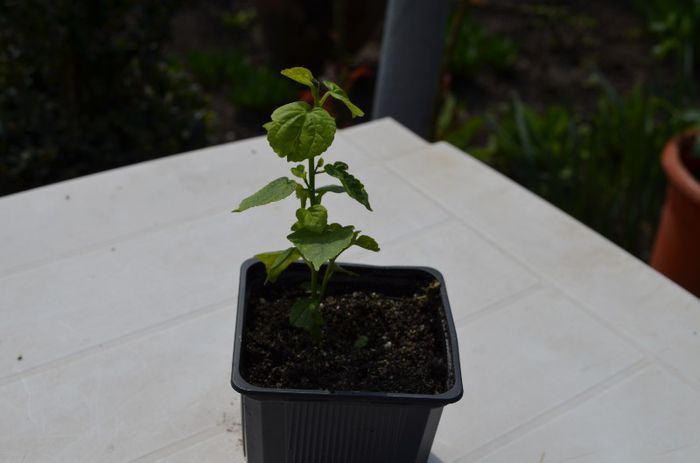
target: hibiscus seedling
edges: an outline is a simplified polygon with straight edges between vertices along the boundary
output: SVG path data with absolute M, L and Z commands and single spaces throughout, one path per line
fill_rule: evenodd
M 325 164 L 321 156 L 332 144 L 336 130 L 336 120 L 322 107 L 329 97 L 342 102 L 351 113 L 352 117 L 363 116 L 363 111 L 351 102 L 346 93 L 335 82 L 323 81 L 325 91 L 321 97 L 321 85 L 307 68 L 300 67 L 282 70 L 282 75 L 309 87 L 314 101 L 312 106 L 300 100 L 281 106 L 272 113 L 270 122 L 264 124 L 269 144 L 277 155 L 291 163 L 298 163 L 290 169 L 293 178 L 281 177 L 274 180 L 252 195 L 244 199 L 233 212 L 241 212 L 247 209 L 285 199 L 294 193 L 301 204 L 296 211 L 296 220 L 287 236 L 292 246 L 284 250 L 263 253 L 256 255 L 266 268 L 266 283 L 275 281 L 288 266 L 301 258 L 310 269 L 310 279 L 308 293 L 294 302 L 290 310 L 289 319 L 293 326 L 306 330 L 318 339 L 323 322 L 320 308 L 330 279 L 333 273 L 344 270 L 336 263 L 337 258 L 351 246 L 358 246 L 371 251 L 380 251 L 377 242 L 369 236 L 361 234 L 354 226 L 328 222 L 328 210 L 322 204 L 323 197 L 328 193 L 345 193 L 371 211 L 368 195 L 362 183 L 348 171 L 348 164 L 339 161 Z M 334 183 L 318 186 L 318 175 L 326 174 L 334 179 Z

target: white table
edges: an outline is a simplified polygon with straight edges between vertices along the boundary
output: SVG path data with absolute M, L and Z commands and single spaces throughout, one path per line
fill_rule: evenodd
M 162 159 L 0 198 L 0 462 L 241 462 L 239 398 L 228 386 L 239 264 L 255 252 L 282 248 L 296 203 L 290 200 L 236 215 L 228 212 L 239 200 L 278 175 L 284 175 L 288 166 L 270 151 L 264 138 L 256 138 Z M 336 194 L 330 202 L 331 219 L 354 224 L 377 238 L 384 250 L 377 255 L 357 249 L 345 258 L 359 262 L 432 265 L 444 272 L 458 328 L 464 383 L 464 400 L 445 409 L 431 457 L 431 462 L 530 463 L 591 463 L 700 462 L 700 301 L 579 223 L 453 147 L 443 143 L 429 145 L 388 118 L 341 131 L 326 159 L 343 159 L 366 185 L 375 213 Z

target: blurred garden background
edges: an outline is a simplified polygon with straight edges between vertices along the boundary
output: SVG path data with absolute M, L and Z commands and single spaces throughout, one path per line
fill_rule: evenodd
M 386 1 L 373 0 L 247 0 L 0 0 L 0 196 L 34 187 L 140 161 L 263 134 L 262 126 L 273 108 L 295 97 L 310 98 L 296 86 L 278 75 L 281 68 L 301 64 L 349 89 L 351 99 L 370 115 L 378 66 Z M 697 81 L 700 57 L 700 0 L 567 0 L 455 0 L 444 41 L 443 62 L 430 139 L 446 140 L 487 163 L 644 260 L 648 258 L 664 195 L 665 179 L 658 160 L 664 143 L 673 135 L 700 123 Z M 363 122 L 338 113 L 340 127 Z

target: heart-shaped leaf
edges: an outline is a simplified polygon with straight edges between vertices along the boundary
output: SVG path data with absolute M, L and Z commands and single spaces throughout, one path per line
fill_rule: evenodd
M 336 258 L 340 253 L 349 247 L 352 243 L 354 226 L 348 226 L 343 227 L 337 224 L 331 224 L 321 233 L 316 233 L 306 229 L 299 229 L 288 235 L 287 237 L 296 247 L 305 259 L 312 264 L 314 268 L 318 271 L 324 263 Z
M 241 212 L 247 209 L 281 200 L 292 194 L 295 190 L 297 186 L 296 182 L 286 177 L 281 177 L 274 180 L 252 195 L 244 199 L 233 212 Z
M 266 270 L 266 278 L 265 283 L 271 282 L 275 282 L 281 273 L 292 263 L 299 259 L 301 255 L 296 248 L 292 247 L 285 250 L 258 254 L 255 257 L 259 259 L 265 266 Z
M 348 165 L 342 162 L 335 162 L 335 163 L 325 165 L 325 172 L 331 176 L 339 179 L 348 195 L 362 204 L 369 210 L 372 210 L 368 199 L 368 195 L 362 183 L 355 177 L 347 172 Z
M 268 132 L 268 141 L 275 152 L 281 157 L 286 157 L 288 161 L 300 162 L 318 155 L 326 151 L 333 141 L 336 129 L 335 120 L 322 108 L 309 106 L 306 102 L 298 101 L 277 108 L 271 115 L 272 120 L 263 126 Z

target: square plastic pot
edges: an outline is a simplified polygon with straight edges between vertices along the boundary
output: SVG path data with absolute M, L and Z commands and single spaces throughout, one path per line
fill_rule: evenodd
M 448 371 L 448 389 L 440 394 L 424 394 L 260 388 L 247 382 L 241 375 L 241 360 L 244 329 L 249 312 L 248 300 L 262 288 L 265 277 L 265 267 L 255 258 L 243 262 L 241 270 L 231 383 L 233 388 L 241 394 L 244 449 L 249 463 L 422 463 L 428 459 L 443 407 L 460 399 L 463 393 L 456 333 L 443 278 L 439 271 L 426 267 L 386 267 L 350 264 L 340 264 L 357 275 L 335 274 L 331 283 L 336 291 L 375 291 L 390 295 L 416 292 L 435 279 L 439 280 L 442 303 L 441 320 Z M 308 280 L 308 269 L 304 263 L 294 263 L 279 277 L 291 285 Z

